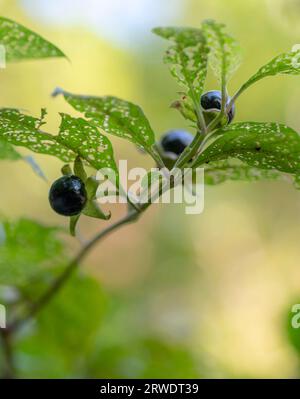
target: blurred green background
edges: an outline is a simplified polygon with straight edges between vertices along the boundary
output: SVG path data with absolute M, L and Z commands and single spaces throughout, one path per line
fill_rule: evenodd
M 41 316 L 38 324 L 33 323 L 17 337 L 15 348 L 19 377 L 209 377 L 266 377 L 279 378 L 300 376 L 299 352 L 300 330 L 290 332 L 288 323 L 290 308 L 300 298 L 300 193 L 286 182 L 239 183 L 235 182 L 206 188 L 204 214 L 188 217 L 181 206 L 154 205 L 138 223 L 116 233 L 92 251 L 81 270 L 85 277 L 75 277 Z M 230 83 L 230 95 L 259 67 L 274 56 L 300 42 L 300 0 L 214 0 L 151 0 L 72 0 L 0 0 L 1 15 L 14 19 L 41 34 L 62 49 L 72 61 L 48 60 L 12 64 L 0 72 L 0 106 L 17 107 L 38 115 L 41 107 L 47 107 L 49 114 L 46 129 L 56 133 L 59 122 L 58 112 L 75 113 L 59 98 L 54 100 L 49 96 L 57 85 L 75 93 L 100 95 L 111 94 L 141 104 L 158 137 L 169 128 L 187 128 L 182 118 L 168 107 L 179 89 L 161 61 L 165 45 L 150 33 L 151 27 L 157 25 L 189 25 L 197 27 L 204 18 L 213 18 L 226 23 L 230 32 L 238 38 L 244 50 L 244 63 Z M 67 226 L 67 221 L 51 211 L 47 198 L 50 183 L 60 175 L 61 163 L 51 157 L 36 156 L 49 181 L 40 180 L 25 163 L 0 161 L 1 190 L 0 213 L 13 219 L 27 217 L 49 225 Z M 281 121 L 300 132 L 300 114 L 299 109 L 300 81 L 298 77 L 278 77 L 268 79 L 256 85 L 241 97 L 237 105 L 237 120 Z M 127 142 L 112 137 L 117 159 L 128 159 L 131 166 L 152 166 L 152 162 Z M 81 235 L 88 237 L 100 229 L 104 223 L 83 218 L 80 223 Z M 79 248 L 79 243 L 62 233 L 71 254 Z M 126 209 L 117 205 L 113 210 L 113 217 L 117 219 Z M 218 88 L 210 75 L 206 89 Z M 22 257 L 21 245 L 17 249 Z M 89 276 L 98 280 L 97 285 Z

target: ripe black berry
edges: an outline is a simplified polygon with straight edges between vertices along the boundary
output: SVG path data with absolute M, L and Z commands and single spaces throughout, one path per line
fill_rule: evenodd
M 185 131 L 179 130 L 174 130 L 165 134 L 162 138 L 160 143 L 162 148 L 164 152 L 168 153 L 172 153 L 176 155 L 178 157 L 184 150 L 192 141 L 193 140 L 193 136 L 189 133 Z
M 191 143 L 193 139 L 193 135 L 186 131 L 180 130 L 171 130 L 165 134 L 157 145 L 160 154 L 165 164 L 168 169 L 172 169 L 176 161 L 181 154 L 187 146 Z
M 83 209 L 86 204 L 87 200 L 87 195 L 84 183 L 82 181 L 79 177 L 75 176 L 63 176 L 57 180 L 53 183 L 50 189 L 49 196 L 49 201 L 51 206 L 54 211 L 61 215 L 68 216 L 73 216 L 79 214 Z
M 206 122 L 209 122 L 208 123 L 215 117 L 215 113 L 220 112 L 222 103 L 222 96 L 220 91 L 214 90 L 216 91 L 210 91 L 206 93 L 201 96 L 201 105 L 204 111 L 204 115 L 206 118 Z M 234 117 L 235 113 L 235 106 L 234 103 L 230 110 L 227 114 L 228 124 L 231 123 Z M 228 105 L 231 99 L 229 96 L 227 99 L 227 104 L 225 105 Z

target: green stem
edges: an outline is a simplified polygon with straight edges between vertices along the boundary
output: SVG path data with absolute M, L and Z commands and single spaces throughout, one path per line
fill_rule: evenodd
M 227 101 L 227 97 L 226 82 L 225 77 L 222 77 L 222 88 L 221 95 L 222 99 L 221 110 L 217 115 L 210 123 L 207 128 L 208 133 L 209 132 L 213 131 L 216 127 L 222 120 L 226 112 L 227 112 L 232 108 L 230 107 L 229 109 L 229 104 L 227 108 L 226 105 Z
M 198 99 L 191 84 L 190 87 L 190 96 L 193 102 L 195 109 L 197 120 L 198 130 L 192 142 L 183 152 L 177 160 L 173 168 L 181 168 L 197 153 L 198 149 L 202 142 L 204 137 L 207 133 L 207 128 L 203 114 L 200 104 L 200 99 Z
M 161 158 L 161 157 L 157 151 L 153 149 L 149 150 L 148 149 L 148 153 L 153 159 L 156 163 L 159 168 L 161 169 L 165 168 L 165 165 L 162 159 Z
M 198 155 L 200 155 L 204 149 L 205 146 L 209 141 L 210 140 L 216 136 L 218 136 L 219 135 L 215 132 L 213 131 L 205 137 L 200 146 L 198 150 Z M 196 162 L 197 164 L 197 158 L 199 157 L 195 157 L 195 158 L 191 164 L 190 166 L 191 168 L 195 167 Z
M 194 105 L 197 118 L 197 120 L 198 126 L 200 131 L 205 135 L 207 129 L 205 121 L 202 110 L 201 111 L 200 100 L 201 99 L 197 99 L 197 97 L 192 86 L 190 86 L 190 96 L 192 100 Z
M 174 169 L 183 167 L 186 163 L 190 161 L 197 152 L 199 148 L 199 147 L 204 139 L 204 136 L 198 131 L 192 142 L 190 146 L 186 148 L 181 157 L 179 157 L 174 166 Z
M 227 107 L 227 112 L 229 112 L 234 104 L 238 98 L 244 91 L 247 87 L 243 86 L 234 94 L 234 95 L 231 99 Z

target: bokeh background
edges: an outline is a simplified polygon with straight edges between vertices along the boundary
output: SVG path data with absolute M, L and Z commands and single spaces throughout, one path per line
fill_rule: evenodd
M 84 263 L 82 272 L 98 280 L 94 307 L 73 285 L 60 294 L 61 304 L 68 301 L 67 292 L 74 289 L 68 304 L 72 311 L 63 323 L 64 314 L 46 308 L 43 316 L 45 331 L 36 331 L 33 325 L 19 337 L 16 346 L 19 375 L 26 377 L 216 377 L 279 378 L 300 376 L 299 353 L 300 330 L 289 332 L 288 323 L 291 306 L 300 301 L 300 193 L 286 182 L 261 182 L 255 183 L 229 182 L 219 186 L 206 188 L 204 214 L 188 217 L 181 206 L 161 205 L 153 206 L 138 223 L 116 233 L 92 251 Z M 188 25 L 197 27 L 204 18 L 214 18 L 227 24 L 229 31 L 238 38 L 244 50 L 244 62 L 228 87 L 231 94 L 260 66 L 274 56 L 300 42 L 300 0 L 290 0 L 168 0 L 0 0 L 1 15 L 14 19 L 41 34 L 62 49 L 72 61 L 48 60 L 12 64 L 0 72 L 0 106 L 18 107 L 38 116 L 41 106 L 48 108 L 48 131 L 57 132 L 60 111 L 75 114 L 62 98 L 52 99 L 49 94 L 58 86 L 75 93 L 100 95 L 111 94 L 141 104 L 158 137 L 170 128 L 187 128 L 182 118 L 168 106 L 176 97 L 177 87 L 161 60 L 166 45 L 150 33 L 151 28 L 158 25 Z M 61 163 L 51 157 L 35 156 L 47 176 L 48 182 L 38 178 L 27 165 L 21 162 L 0 162 L 1 190 L 0 213 L 13 219 L 26 217 L 48 224 L 67 227 L 66 220 L 54 214 L 49 207 L 47 198 L 50 182 L 59 177 Z M 298 77 L 276 77 L 260 82 L 243 95 L 237 105 L 237 120 L 280 121 L 300 131 L 300 81 Z M 136 151 L 134 145 L 112 137 L 117 159 L 128 159 L 131 166 L 152 166 L 151 160 Z M 82 218 L 80 226 L 82 236 L 89 237 L 103 226 L 102 222 Z M 71 255 L 79 247 L 79 242 L 62 234 Z M 114 219 L 126 210 L 121 206 L 114 206 Z M 216 82 L 210 75 L 206 89 L 216 89 Z

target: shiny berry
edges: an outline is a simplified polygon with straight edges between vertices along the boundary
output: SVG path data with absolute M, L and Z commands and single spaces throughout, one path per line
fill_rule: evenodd
M 176 161 L 180 155 L 184 150 L 193 140 L 193 135 L 186 131 L 182 130 L 171 130 L 162 136 L 161 140 L 157 144 L 157 148 L 165 164 L 168 169 L 172 169 Z
M 63 176 L 57 180 L 53 183 L 50 189 L 49 196 L 49 201 L 51 206 L 54 211 L 61 215 L 67 216 L 71 216 L 78 215 L 82 211 L 86 204 L 87 200 L 87 195 L 84 183 L 82 181 L 79 177 L 75 176 Z
M 210 91 L 206 93 L 201 96 L 201 105 L 204 112 L 204 114 L 205 118 L 208 123 L 214 118 L 216 113 L 220 112 L 222 104 L 222 96 L 220 91 L 214 90 L 216 91 Z M 234 117 L 235 113 L 235 106 L 234 103 L 227 115 L 228 124 L 231 123 Z M 229 105 L 231 99 L 229 96 L 227 99 L 227 104 L 225 105 Z
M 193 136 L 189 133 L 185 131 L 181 130 L 172 130 L 164 135 L 161 140 L 161 146 L 164 152 L 168 153 L 172 153 L 176 155 L 178 157 L 184 150 L 192 141 L 193 140 Z

